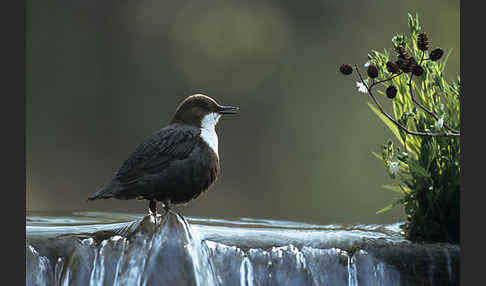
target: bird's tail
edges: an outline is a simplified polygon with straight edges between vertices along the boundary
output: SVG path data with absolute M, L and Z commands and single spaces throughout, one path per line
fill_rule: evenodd
M 112 181 L 112 182 L 108 184 L 93 194 L 87 199 L 90 201 L 100 199 L 116 198 L 124 200 L 125 199 L 131 199 L 136 198 L 141 195 L 139 191 L 138 186 L 136 182 L 126 183 L 123 184 L 116 181 Z
M 113 192 L 110 183 L 110 185 L 105 186 L 90 196 L 88 198 L 89 201 L 100 199 L 105 199 L 113 197 Z

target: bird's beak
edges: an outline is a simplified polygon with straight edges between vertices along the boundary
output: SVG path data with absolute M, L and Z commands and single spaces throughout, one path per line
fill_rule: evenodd
M 218 113 L 221 114 L 235 114 L 237 113 L 239 109 L 238 107 L 228 106 L 223 106 L 219 105 L 218 108 Z

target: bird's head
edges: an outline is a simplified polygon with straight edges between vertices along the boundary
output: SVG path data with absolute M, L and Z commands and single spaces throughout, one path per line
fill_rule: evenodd
M 230 114 L 235 114 L 240 109 L 237 107 L 220 105 L 213 99 L 205 95 L 200 94 L 196 94 L 188 97 L 181 102 L 176 111 L 171 123 L 176 123 L 192 125 L 202 128 L 206 127 L 208 125 L 216 125 L 221 115 Z

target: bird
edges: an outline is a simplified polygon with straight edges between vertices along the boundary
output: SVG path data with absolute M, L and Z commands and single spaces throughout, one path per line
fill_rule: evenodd
M 171 120 L 168 125 L 155 132 L 136 147 L 135 151 L 129 155 L 109 182 L 96 192 L 88 197 L 88 201 L 113 198 L 123 200 L 137 199 L 149 201 L 149 213 L 157 217 L 157 203 L 161 202 L 165 211 L 170 211 L 170 205 L 185 205 L 209 189 L 217 179 L 220 173 L 220 162 L 218 150 L 218 138 L 215 128 L 221 116 L 238 113 L 239 107 L 219 105 L 212 97 L 201 94 L 195 94 L 185 98 L 178 106 Z

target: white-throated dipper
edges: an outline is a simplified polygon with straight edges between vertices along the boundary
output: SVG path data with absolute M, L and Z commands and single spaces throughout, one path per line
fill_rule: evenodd
M 231 106 L 222 106 L 210 97 L 200 94 L 196 94 L 186 98 L 178 107 L 169 125 L 156 132 L 139 145 L 119 169 L 110 182 L 87 199 L 91 200 L 113 198 L 125 200 L 132 199 L 149 199 L 149 211 L 156 216 L 156 201 L 162 202 L 165 210 L 169 211 L 169 204 L 185 204 L 194 199 L 209 188 L 216 180 L 220 171 L 218 148 L 218 138 L 214 128 L 222 114 L 235 114 L 239 108 Z

